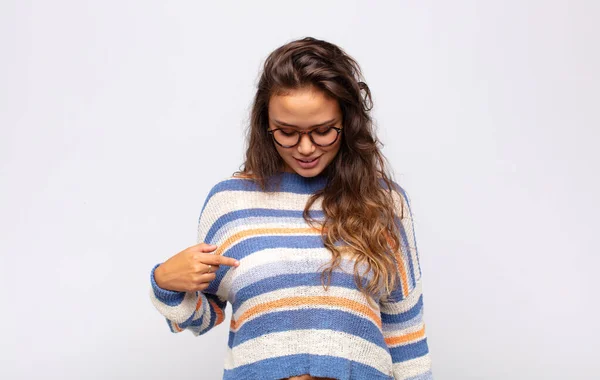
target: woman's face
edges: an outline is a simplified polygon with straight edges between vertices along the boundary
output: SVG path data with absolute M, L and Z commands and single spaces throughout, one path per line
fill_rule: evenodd
M 270 100 L 268 108 L 269 122 L 269 129 L 283 128 L 286 133 L 294 131 L 308 131 L 312 129 L 316 129 L 313 137 L 317 138 L 317 133 L 325 127 L 331 126 L 342 129 L 342 114 L 337 100 L 328 97 L 321 91 L 312 87 L 289 91 L 287 95 L 273 95 Z M 334 158 L 339 150 L 342 138 L 341 133 L 332 145 L 324 147 L 314 144 L 307 134 L 302 135 L 299 143 L 295 147 L 285 148 L 272 141 L 284 162 L 284 171 L 296 173 L 305 177 L 312 177 L 321 173 Z M 316 163 L 303 164 L 300 160 L 306 161 L 316 159 Z M 330 130 L 330 134 L 337 134 L 336 130 Z

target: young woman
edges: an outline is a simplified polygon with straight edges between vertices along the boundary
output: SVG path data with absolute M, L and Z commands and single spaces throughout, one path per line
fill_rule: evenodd
M 253 104 L 245 162 L 241 170 L 218 182 L 209 192 L 199 218 L 197 243 L 152 268 L 150 297 L 157 310 L 165 317 L 172 333 L 189 330 L 198 337 L 224 321 L 227 302 L 233 307 L 223 379 L 432 379 L 431 363 L 425 331 L 420 268 L 408 199 L 403 189 L 391 179 L 374 133 L 369 111 L 372 107 L 370 91 L 355 60 L 334 44 L 308 37 L 280 46 L 266 59 Z

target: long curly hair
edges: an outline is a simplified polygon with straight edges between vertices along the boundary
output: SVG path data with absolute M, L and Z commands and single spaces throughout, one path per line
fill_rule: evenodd
M 323 171 L 327 179 L 325 187 L 311 195 L 303 212 L 304 219 L 312 226 L 321 229 L 324 245 L 333 253 L 329 268 L 321 272 L 321 279 L 328 277 L 325 289 L 329 287 L 333 270 L 340 265 L 342 251 L 349 251 L 354 260 L 354 278 L 361 293 L 385 299 L 398 285 L 397 263 L 400 244 L 399 226 L 394 219 L 399 209 L 403 210 L 394 199 L 393 192 L 399 193 L 386 167 L 386 160 L 379 148 L 380 143 L 375 136 L 373 124 L 369 112 L 373 106 L 370 89 L 364 81 L 361 70 L 357 62 L 335 44 L 309 37 L 287 43 L 276 49 L 266 58 L 253 102 L 247 134 L 247 146 L 245 162 L 234 175 L 250 178 L 258 184 L 263 191 L 267 191 L 269 178 L 281 171 L 284 163 L 267 132 L 268 126 L 268 106 L 271 96 L 284 93 L 291 90 L 313 87 L 336 99 L 339 103 L 343 118 L 343 133 L 339 151 L 333 160 Z M 310 216 L 309 210 L 316 200 L 321 197 L 324 219 L 319 222 Z M 361 278 L 368 272 L 372 272 L 371 278 L 365 287 Z M 366 269 L 361 275 L 358 270 L 361 266 Z

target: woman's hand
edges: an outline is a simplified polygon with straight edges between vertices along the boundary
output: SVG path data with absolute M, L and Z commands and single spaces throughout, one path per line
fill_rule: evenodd
M 217 246 L 204 243 L 199 244 L 189 247 L 173 256 L 157 267 L 154 273 L 156 284 L 160 287 L 167 290 L 188 292 L 197 291 L 201 291 L 207 288 L 212 280 L 216 279 L 216 271 L 220 265 L 238 266 L 239 262 L 233 258 L 208 253 L 215 250 Z

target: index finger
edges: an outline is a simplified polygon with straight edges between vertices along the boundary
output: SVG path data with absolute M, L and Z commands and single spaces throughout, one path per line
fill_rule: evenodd
M 219 255 L 209 254 L 205 254 L 207 255 L 204 255 L 202 260 L 204 264 L 219 265 L 237 266 L 239 265 L 239 261 L 233 258 Z

